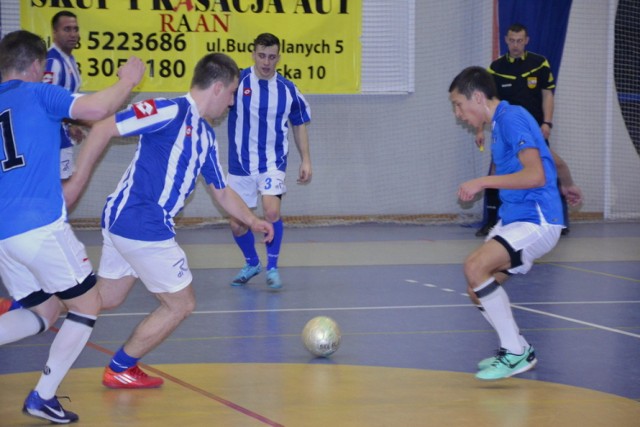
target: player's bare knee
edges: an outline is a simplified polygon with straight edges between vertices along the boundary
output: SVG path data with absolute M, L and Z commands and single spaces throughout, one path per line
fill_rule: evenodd
M 470 284 L 477 284 L 477 278 L 483 276 L 485 273 L 484 269 L 483 264 L 479 257 L 472 255 L 465 260 L 463 268 L 464 274 Z
M 279 210 L 265 210 L 264 215 L 264 220 L 268 222 L 273 223 L 277 222 L 280 218 L 280 214 Z
M 241 236 L 248 232 L 249 228 L 244 224 L 243 223 L 233 219 L 230 219 L 229 223 L 232 231 L 233 235 L 237 236 Z
M 195 309 L 196 305 L 195 298 L 191 297 L 187 298 L 183 301 L 181 303 L 178 308 L 183 318 L 186 318 L 191 315 L 191 314 Z
M 189 287 L 175 294 L 165 294 L 159 298 L 171 313 L 182 320 L 186 318 L 195 310 L 196 304 L 194 293 L 190 287 Z

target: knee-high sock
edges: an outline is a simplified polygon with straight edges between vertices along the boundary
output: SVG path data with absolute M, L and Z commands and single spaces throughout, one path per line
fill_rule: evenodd
M 505 290 L 492 278 L 491 278 L 474 290 L 481 302 L 489 321 L 497 332 L 500 342 L 500 346 L 509 352 L 515 354 L 522 354 L 524 350 L 521 344 L 519 329 L 514 319 L 508 296 Z
M 479 310 L 485 319 L 495 331 L 496 328 L 491 319 L 482 305 L 476 305 L 476 306 Z M 520 334 L 519 329 L 518 328 L 519 339 L 520 345 L 524 348 L 528 348 L 530 344 L 528 342 L 523 335 Z
M 49 399 L 54 396 L 58 387 L 84 347 L 90 336 L 97 317 L 84 314 L 69 312 L 66 318 L 62 324 L 50 348 L 49 356 L 42 374 L 35 389 L 43 399 Z
M 248 264 L 254 266 L 259 264 L 259 258 L 257 252 L 255 248 L 255 238 L 252 231 L 248 230 L 244 235 L 238 236 L 234 236 L 234 239 L 238 246 L 241 250 L 245 259 Z
M 8 312 L 0 316 L 0 345 L 14 342 L 27 337 L 32 336 L 47 330 L 49 327 L 48 321 L 32 311 L 24 308 L 19 308 Z
M 274 232 L 274 236 L 271 242 L 266 244 L 267 260 L 267 270 L 277 268 L 279 255 L 282 241 L 283 237 L 283 224 L 282 219 L 280 219 L 273 223 Z

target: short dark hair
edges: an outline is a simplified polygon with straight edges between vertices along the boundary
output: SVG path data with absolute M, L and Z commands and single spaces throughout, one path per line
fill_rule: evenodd
M 73 13 L 69 11 L 65 10 L 56 13 L 53 17 L 51 21 L 52 30 L 53 29 L 55 29 L 61 17 L 65 17 L 76 18 L 77 20 L 77 16 Z
M 205 89 L 209 87 L 215 82 L 220 81 L 226 86 L 232 83 L 234 79 L 239 78 L 239 70 L 237 65 L 233 59 L 225 54 L 221 53 L 212 53 L 206 55 L 198 61 L 195 67 L 193 77 L 191 83 L 191 88 Z
M 481 91 L 489 99 L 497 97 L 497 91 L 494 80 L 490 73 L 485 68 L 478 66 L 470 66 L 461 71 L 453 80 L 449 88 L 449 93 L 456 90 L 468 99 L 470 99 L 474 91 Z
M 44 61 L 46 59 L 47 49 L 45 42 L 40 36 L 25 30 L 18 30 L 8 33 L 0 42 L 0 74 L 5 76 L 12 72 L 22 72 L 28 69 L 31 64 L 36 60 Z
M 518 33 L 519 32 L 524 31 L 526 37 L 527 35 L 528 37 L 528 32 L 526 26 L 520 23 L 515 23 L 508 27 L 507 33 L 508 32 L 514 32 Z
M 280 41 L 278 37 L 270 33 L 262 33 L 257 36 L 254 41 L 254 50 L 257 45 L 267 47 L 274 46 L 274 45 L 278 47 L 278 52 L 280 49 Z

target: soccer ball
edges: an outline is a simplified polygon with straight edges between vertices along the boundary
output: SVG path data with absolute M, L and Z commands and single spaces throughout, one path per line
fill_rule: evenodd
M 302 341 L 309 352 L 318 357 L 327 357 L 337 351 L 340 345 L 341 339 L 341 332 L 337 323 L 331 318 L 324 316 L 318 316 L 308 321 L 302 332 Z

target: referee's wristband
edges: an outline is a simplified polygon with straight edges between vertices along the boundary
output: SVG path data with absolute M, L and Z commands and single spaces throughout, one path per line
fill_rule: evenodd
M 541 123 L 544 124 L 548 125 L 551 130 L 553 128 L 553 124 L 552 122 L 544 121 Z

